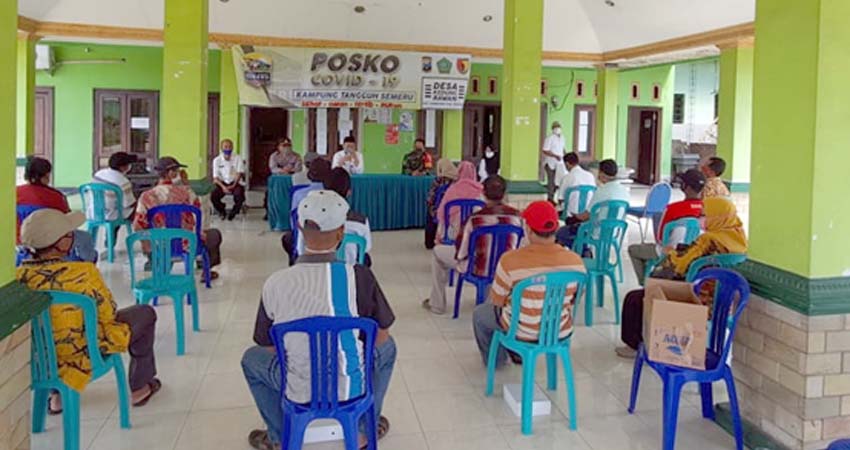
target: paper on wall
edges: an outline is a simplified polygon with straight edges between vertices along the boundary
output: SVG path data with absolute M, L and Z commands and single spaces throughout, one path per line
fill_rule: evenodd
M 431 148 L 436 147 L 436 114 L 435 110 L 430 109 L 425 111 L 426 116 L 425 125 L 425 133 L 426 147 Z
M 321 155 L 326 155 L 328 150 L 327 141 L 327 109 L 323 108 L 318 108 L 316 111 L 316 152 Z

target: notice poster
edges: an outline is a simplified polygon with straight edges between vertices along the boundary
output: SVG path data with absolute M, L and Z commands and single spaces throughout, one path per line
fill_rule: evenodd
M 375 108 L 363 108 L 364 122 L 366 123 L 378 123 L 379 110 Z
M 326 155 L 328 150 L 327 135 L 327 109 L 323 108 L 316 109 L 316 152 L 321 155 Z
M 467 88 L 468 78 L 439 78 L 423 77 L 422 82 L 422 108 L 427 109 L 463 109 Z
M 399 125 L 396 124 L 386 125 L 385 138 L 385 144 L 390 145 L 397 145 L 399 142 Z
M 400 121 L 399 125 L 400 131 L 405 132 L 410 132 L 414 131 L 414 123 L 413 112 L 409 111 L 405 111 L 400 114 Z
M 435 110 L 430 109 L 425 111 L 426 115 L 426 128 L 425 135 L 426 147 L 431 148 L 436 147 L 436 114 Z
M 393 123 L 393 118 L 392 109 L 383 108 L 378 110 L 378 123 L 388 125 Z

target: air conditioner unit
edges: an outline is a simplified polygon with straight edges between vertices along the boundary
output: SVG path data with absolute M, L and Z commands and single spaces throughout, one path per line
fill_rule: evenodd
M 55 61 L 53 48 L 48 45 L 38 44 L 40 45 L 36 45 L 36 60 L 35 64 L 36 70 L 45 70 L 51 73 L 55 67 Z

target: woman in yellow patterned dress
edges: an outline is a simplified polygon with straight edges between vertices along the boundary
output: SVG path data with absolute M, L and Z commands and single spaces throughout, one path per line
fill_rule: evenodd
M 96 300 L 99 349 L 104 354 L 130 352 L 129 380 L 133 406 L 143 406 L 162 386 L 156 376 L 156 368 L 153 350 L 156 316 L 154 309 L 147 305 L 137 305 L 119 310 L 97 267 L 93 263 L 63 261 L 73 246 L 73 233 L 85 220 L 80 212 L 65 213 L 51 209 L 42 209 L 31 214 L 21 225 L 21 243 L 31 255 L 17 270 L 17 280 L 35 290 L 54 290 L 82 294 Z M 87 351 L 82 312 L 76 307 L 59 305 L 51 307 L 50 314 L 56 348 L 59 377 L 71 388 L 82 392 L 91 378 L 91 363 Z M 51 396 L 50 411 L 53 415 L 62 411 L 59 396 Z

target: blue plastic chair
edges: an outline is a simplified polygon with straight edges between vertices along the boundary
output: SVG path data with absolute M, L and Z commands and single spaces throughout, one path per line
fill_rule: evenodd
M 596 299 L 596 306 L 604 307 L 604 293 L 605 277 L 609 278 L 612 287 L 615 312 L 615 324 L 620 324 L 620 310 L 618 288 L 616 273 L 619 261 L 619 245 L 622 241 L 627 231 L 628 225 L 624 220 L 610 219 L 605 219 L 596 224 L 586 223 L 581 226 L 579 231 L 578 248 L 589 248 L 592 252 L 592 257 L 583 259 L 588 278 L 587 289 L 585 293 L 585 326 L 593 326 L 594 295 Z M 613 263 L 611 259 L 612 251 L 617 255 Z
M 517 248 L 522 240 L 524 233 L 522 228 L 515 225 L 501 224 L 477 227 L 471 233 L 468 245 L 468 260 L 467 271 L 459 275 L 455 292 L 455 301 L 453 318 L 457 319 L 459 315 L 460 301 L 464 282 L 470 282 L 476 286 L 476 305 L 483 303 L 486 298 L 487 288 L 493 283 L 497 265 L 503 253 Z M 488 235 L 492 236 L 488 252 L 489 258 L 485 275 L 474 274 L 475 261 L 478 256 L 476 250 L 478 241 Z M 515 237 L 513 245 L 511 245 L 511 237 Z
M 79 191 L 87 221 L 88 232 L 92 235 L 92 239 L 96 242 L 98 230 L 103 227 L 106 233 L 107 259 L 111 264 L 114 260 L 115 230 L 125 225 L 128 235 L 131 233 L 130 222 L 123 217 L 124 211 L 123 193 L 121 189 L 115 185 L 104 183 L 90 183 L 79 186 Z M 118 215 L 117 219 L 111 220 L 107 219 L 106 196 L 110 192 L 115 199 L 115 209 Z
M 443 232 L 442 245 L 456 245 L 455 237 L 450 237 L 450 223 L 451 211 L 455 208 L 460 208 L 460 217 L 459 226 L 462 228 L 471 215 L 478 209 L 482 208 L 486 205 L 483 201 L 476 199 L 457 199 L 449 202 L 445 205 L 442 212 L 445 226 Z M 455 275 L 455 270 L 451 269 L 449 273 L 449 287 L 453 286 Z
M 297 259 L 298 253 L 299 234 L 300 234 L 297 208 L 290 211 L 291 234 L 292 238 L 292 260 Z
M 63 402 L 63 429 L 65 450 L 80 450 L 80 394 L 62 381 L 58 374 L 58 363 L 49 308 L 32 319 L 31 370 L 31 389 L 33 393 L 32 420 L 32 433 L 44 432 L 50 391 L 58 391 Z M 83 315 L 86 343 L 92 370 L 92 382 L 114 370 L 117 386 L 121 429 L 131 428 L 129 410 L 129 390 L 121 354 L 102 355 L 98 345 L 97 307 L 94 300 L 84 295 L 74 293 L 54 291 L 46 291 L 51 297 L 51 306 L 70 305 L 80 309 Z
M 319 419 L 335 419 L 341 424 L 344 433 L 346 450 L 355 450 L 359 449 L 358 425 L 361 418 L 365 418 L 365 430 L 368 441 L 368 449 L 377 450 L 377 422 L 372 384 L 374 361 L 374 344 L 378 326 L 375 321 L 365 318 L 339 317 L 311 317 L 275 325 L 270 329 L 270 335 L 275 347 L 281 371 L 281 396 L 280 401 L 283 412 L 282 440 L 283 448 L 290 450 L 301 450 L 303 443 L 305 431 L 310 422 Z M 305 334 L 310 344 L 310 357 L 311 398 L 309 403 L 301 404 L 293 402 L 286 397 L 287 375 L 287 354 L 283 338 L 288 334 Z M 350 392 L 358 396 L 342 401 L 338 396 L 340 345 L 349 355 L 355 351 L 359 337 L 362 343 L 363 367 L 358 360 L 346 359 L 346 369 L 352 380 Z
M 827 449 L 828 450 L 850 450 L 850 439 L 843 439 L 832 442 Z
M 173 260 L 186 253 L 181 247 L 180 255 L 174 254 L 175 242 L 182 246 L 184 242 L 188 242 L 188 255 L 195 254 L 197 243 L 195 233 L 181 229 L 166 228 L 145 230 L 131 234 L 126 240 L 129 256 L 132 293 L 138 304 L 147 304 L 153 299 L 163 296 L 171 297 L 175 314 L 177 355 L 184 355 L 184 320 L 182 298 L 186 297 L 192 312 L 192 327 L 194 331 L 200 331 L 198 298 L 194 273 L 191 266 L 186 268 L 186 274 L 171 274 Z M 149 242 L 151 252 L 151 276 L 147 278 L 137 279 L 135 268 L 135 257 L 134 245 L 138 242 Z
M 654 220 L 663 213 L 669 203 L 671 197 L 672 191 L 670 184 L 662 182 L 653 185 L 646 198 L 644 206 L 634 207 L 629 207 L 627 214 L 636 218 L 639 226 L 641 237 L 641 242 L 645 242 L 646 232 L 640 220 L 650 218 Z
M 36 211 L 45 208 L 44 206 L 26 205 L 16 205 L 16 214 L 19 227 L 27 217 Z M 18 247 L 15 254 L 16 258 L 15 265 L 16 267 L 20 266 L 22 262 L 28 258 L 28 252 L 21 247 Z M 65 259 L 69 261 L 85 261 L 76 253 L 76 249 L 72 249 L 71 254 Z
M 337 261 L 346 262 L 350 264 L 358 264 L 363 265 L 365 262 L 365 256 L 367 243 L 364 237 L 350 233 L 345 233 L 344 237 L 337 251 Z M 356 261 L 347 261 L 347 249 L 350 244 L 356 246 L 357 252 Z
M 663 380 L 663 450 L 674 450 L 678 410 L 681 391 L 685 384 L 691 382 L 699 383 L 702 402 L 702 414 L 705 419 L 715 420 L 712 392 L 712 382 L 725 381 L 729 397 L 737 450 L 743 450 L 743 433 L 732 367 L 727 362 L 729 352 L 733 342 L 738 319 L 747 305 L 750 293 L 749 284 L 742 276 L 732 270 L 711 268 L 702 271 L 694 283 L 694 292 L 699 293 L 706 282 L 715 281 L 715 298 L 712 310 L 712 323 L 709 335 L 709 343 L 706 353 L 706 370 L 699 370 L 668 365 L 648 360 L 643 342 L 639 346 L 634 367 L 628 412 L 633 414 L 636 404 L 642 368 L 644 364 L 652 368 Z
M 578 199 L 577 212 L 580 213 L 586 211 L 590 202 L 591 194 L 597 190 L 596 186 L 583 185 L 581 186 L 576 186 L 565 189 L 563 197 L 563 203 L 562 220 L 566 220 L 569 212 L 569 201 L 572 194 L 578 194 Z
M 446 191 L 447 191 L 451 184 L 445 184 L 438 187 L 435 192 L 434 201 L 435 206 L 438 207 L 441 203 Z M 435 214 L 432 218 L 431 216 L 432 223 L 436 224 L 438 221 L 438 216 Z
M 673 232 L 678 229 L 684 229 L 684 239 L 676 244 L 681 244 L 688 245 L 694 242 L 701 232 L 701 227 L 698 219 L 692 217 L 688 217 L 672 221 L 666 224 L 662 233 L 662 237 L 661 244 L 663 248 L 673 244 L 672 237 Z M 655 267 L 663 260 L 664 256 L 660 256 L 647 263 L 645 271 L 645 278 L 649 278 Z
M 191 205 L 179 204 L 171 204 L 157 206 L 150 209 L 147 214 L 147 220 L 151 227 L 154 227 L 156 217 L 162 215 L 166 229 L 183 229 L 183 223 L 182 219 L 184 214 L 190 214 L 194 217 L 196 241 L 198 244 L 196 253 L 186 253 L 182 244 L 175 241 L 172 245 L 172 255 L 183 259 L 187 273 L 194 269 L 194 255 L 201 257 L 202 261 L 204 279 L 205 287 L 211 288 L 211 266 L 209 253 L 205 246 L 201 245 L 202 241 L 202 213 L 200 209 Z
M 721 268 L 732 268 L 746 261 L 748 255 L 744 254 L 719 254 L 715 255 L 711 255 L 699 258 L 692 262 L 689 267 L 686 276 L 686 280 L 689 282 L 694 282 L 702 270 L 712 267 Z
M 554 391 L 557 387 L 557 357 L 561 356 L 566 382 L 569 413 L 569 427 L 572 431 L 577 429 L 576 399 L 574 389 L 574 378 L 570 353 L 571 335 L 565 338 L 560 337 L 562 313 L 565 297 L 570 287 L 575 286 L 574 299 L 579 297 L 586 279 L 585 274 L 573 271 L 563 271 L 541 274 L 521 281 L 513 287 L 511 297 L 511 321 L 508 331 L 497 330 L 492 337 L 488 360 L 486 395 L 491 397 L 493 393 L 497 354 L 500 346 L 519 354 L 522 358 L 523 364 L 521 417 L 523 434 L 528 435 L 532 434 L 532 406 L 535 381 L 535 370 L 537 357 L 545 353 L 547 360 L 547 388 Z M 526 289 L 545 287 L 544 305 L 541 316 L 539 338 L 537 342 L 528 342 L 517 339 L 516 335 L 519 323 L 522 294 Z

